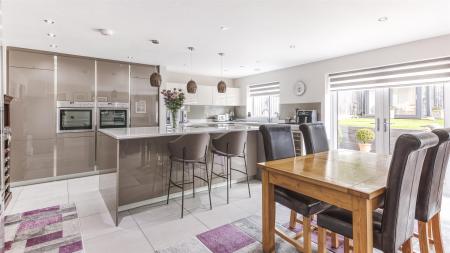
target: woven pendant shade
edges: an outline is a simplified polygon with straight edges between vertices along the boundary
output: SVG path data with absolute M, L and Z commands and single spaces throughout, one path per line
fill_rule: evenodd
M 225 82 L 221 80 L 217 85 L 218 94 L 219 93 L 225 93 L 226 91 L 226 84 Z
M 187 83 L 187 92 L 190 93 L 195 94 L 197 89 L 197 85 L 195 81 L 191 80 Z
M 150 79 L 150 85 L 153 87 L 160 87 L 161 85 L 162 79 L 160 74 L 156 72 L 155 72 L 151 74 Z

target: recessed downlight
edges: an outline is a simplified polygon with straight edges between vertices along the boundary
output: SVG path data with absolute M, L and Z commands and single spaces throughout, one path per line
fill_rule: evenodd
M 129 60 L 133 60 L 135 58 L 133 56 L 129 56 L 127 57 Z
M 241 65 L 240 68 L 245 68 L 245 66 Z
M 292 44 L 290 45 L 289 46 L 290 49 L 295 49 L 296 47 L 296 45 Z
M 53 48 L 57 48 L 58 46 L 55 44 L 50 44 L 49 47 Z
M 258 72 L 262 69 L 259 68 L 255 68 L 254 71 Z
M 225 25 L 221 25 L 223 26 L 220 26 L 220 30 L 222 31 L 226 31 L 230 29 L 231 28 Z
M 151 42 L 151 43 L 156 45 L 160 44 L 159 40 L 155 39 L 153 39 L 149 41 Z
M 384 22 L 388 21 L 388 17 L 384 16 L 379 18 L 378 19 L 379 22 Z
M 99 31 L 102 35 L 107 36 L 112 36 L 114 34 L 114 30 L 105 28 L 101 28 L 103 29 L 98 29 L 98 33 Z
M 52 38 L 56 37 L 56 34 L 52 33 L 47 33 L 47 36 Z
M 56 22 L 54 20 L 50 19 L 44 19 L 43 21 L 48 24 L 53 24 Z

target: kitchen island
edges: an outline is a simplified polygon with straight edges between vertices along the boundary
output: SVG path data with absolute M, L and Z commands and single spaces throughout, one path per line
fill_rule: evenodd
M 246 150 L 247 154 L 248 173 L 250 177 L 256 175 L 256 163 L 264 160 L 261 141 L 259 138 L 259 127 L 241 124 L 200 124 L 173 129 L 162 127 L 142 127 L 107 129 L 100 129 L 97 133 L 97 169 L 100 173 L 99 185 L 101 194 L 115 223 L 118 224 L 118 212 L 140 206 L 158 202 L 165 201 L 167 192 L 170 163 L 167 143 L 182 135 L 197 133 L 209 133 L 211 138 L 230 131 L 248 131 Z M 234 169 L 244 170 L 244 160 L 235 157 L 231 162 Z M 177 169 L 182 164 L 174 163 L 175 168 L 173 177 L 181 180 L 181 170 Z M 196 191 L 208 190 L 205 182 L 196 181 Z M 214 178 L 212 188 L 226 184 L 224 179 Z M 233 182 L 245 180 L 245 175 L 232 173 Z M 171 188 L 171 199 L 182 195 L 177 188 Z M 215 159 L 215 171 L 220 171 L 222 167 L 220 163 L 225 163 L 220 159 Z M 196 169 L 196 174 L 203 177 L 204 169 Z M 185 193 L 193 190 L 190 185 L 186 185 L 188 189 Z M 211 159 L 208 157 L 209 169 L 211 169 Z M 214 209 L 214 198 L 212 200 Z M 210 151 L 207 155 L 211 156 Z

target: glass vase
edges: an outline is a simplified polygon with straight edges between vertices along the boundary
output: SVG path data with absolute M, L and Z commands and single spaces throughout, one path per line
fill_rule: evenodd
M 171 110 L 171 125 L 173 129 L 177 128 L 177 125 L 179 121 L 178 116 L 178 110 Z

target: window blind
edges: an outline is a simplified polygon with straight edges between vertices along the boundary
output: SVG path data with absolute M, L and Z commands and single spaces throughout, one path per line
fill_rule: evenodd
M 278 95 L 280 92 L 280 87 L 279 82 L 272 82 L 270 83 L 262 84 L 250 85 L 248 89 L 249 89 L 249 95 L 250 97 L 257 96 L 274 95 Z
M 417 62 L 400 64 L 374 68 L 330 74 L 329 77 L 330 90 L 365 88 L 370 88 L 390 86 L 409 85 L 417 85 L 437 82 L 450 81 L 450 57 L 427 60 Z

